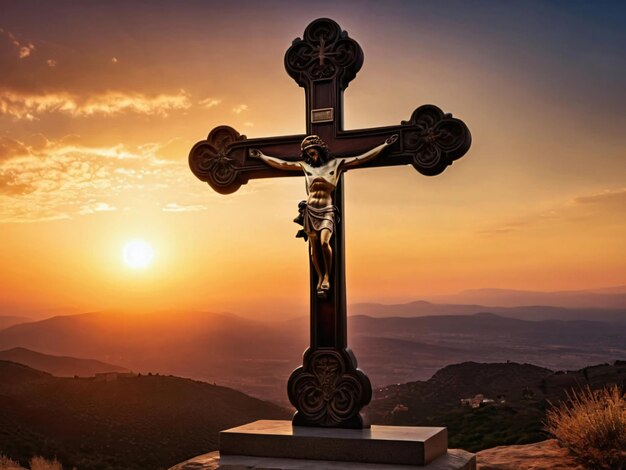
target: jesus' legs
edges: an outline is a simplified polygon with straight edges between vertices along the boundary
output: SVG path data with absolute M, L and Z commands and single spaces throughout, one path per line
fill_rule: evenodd
M 324 264 L 324 273 L 321 282 L 321 289 L 326 291 L 330 288 L 329 277 L 330 271 L 332 267 L 332 248 L 330 244 L 330 240 L 332 236 L 332 233 L 329 229 L 323 228 L 320 233 L 319 239 L 322 251 L 323 258 Z
M 317 284 L 317 290 L 320 291 L 323 277 L 323 273 L 321 269 L 320 260 L 321 253 L 319 248 L 320 242 L 319 237 L 315 234 L 309 234 L 309 238 L 310 254 L 313 265 L 317 274 L 318 281 Z

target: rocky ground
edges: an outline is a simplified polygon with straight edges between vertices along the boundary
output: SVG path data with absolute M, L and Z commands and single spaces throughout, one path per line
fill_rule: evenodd
M 524 445 L 501 446 L 481 451 L 477 453 L 477 466 L 478 470 L 584 470 L 584 467 L 576 464 L 566 449 L 560 447 L 556 440 L 552 439 L 532 444 Z

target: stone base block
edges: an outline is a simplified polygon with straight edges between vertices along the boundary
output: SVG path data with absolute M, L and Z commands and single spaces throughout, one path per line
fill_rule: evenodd
M 447 447 L 447 428 L 435 427 L 374 426 L 366 429 L 345 429 L 293 426 L 290 421 L 262 420 L 220 432 L 220 453 L 223 459 L 230 455 L 279 459 L 291 459 L 337 461 L 383 464 L 424 466 L 446 453 Z
M 169 470 L 366 470 L 476 470 L 476 458 L 474 454 L 459 449 L 447 450 L 447 428 L 427 427 L 374 426 L 367 429 L 341 429 L 292 426 L 291 421 L 274 421 L 263 420 L 220 432 L 220 451 L 200 456 L 177 465 Z

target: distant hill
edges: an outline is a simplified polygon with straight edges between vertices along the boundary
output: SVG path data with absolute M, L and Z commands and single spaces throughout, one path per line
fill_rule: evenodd
M 112 381 L 99 381 L 94 378 L 58 378 L 17 363 L 0 361 L 0 449 L 7 455 L 24 463 L 35 454 L 50 458 L 57 457 L 66 468 L 76 467 L 82 470 L 99 469 L 165 469 L 182 460 L 216 449 L 218 445 L 218 431 L 259 419 L 289 419 L 291 413 L 270 403 L 258 400 L 232 389 L 170 376 L 155 376 L 120 377 Z
M 370 374 L 374 384 L 405 382 L 402 377 L 413 377 L 421 380 L 428 379 L 439 369 L 449 364 L 467 361 L 484 362 L 500 362 L 507 361 L 533 363 L 554 370 L 569 368 L 579 368 L 591 363 L 610 362 L 626 358 L 626 324 L 616 324 L 586 321 L 528 321 L 502 317 L 492 314 L 478 314 L 403 318 L 375 318 L 363 316 L 354 316 L 349 319 L 349 342 L 353 347 L 362 367 Z M 384 348 L 371 347 L 382 342 L 381 338 L 387 338 Z
M 16 362 L 53 375 L 59 377 L 93 377 L 96 373 L 113 372 L 130 372 L 126 368 L 91 359 L 82 359 L 65 356 L 55 356 L 41 353 L 24 348 L 17 347 L 4 351 L 0 351 L 0 360 Z
M 425 301 L 416 301 L 404 304 L 391 304 L 361 303 L 351 305 L 349 311 L 352 315 L 365 315 L 375 317 L 400 317 L 458 315 L 471 315 L 479 313 L 491 313 L 506 317 L 532 321 L 553 320 L 564 320 L 568 321 L 581 320 L 602 321 L 609 322 L 626 323 L 626 307 L 619 309 L 591 308 L 569 308 L 549 306 L 533 305 L 518 307 L 505 307 L 467 304 L 437 304 Z
M 141 373 L 154 372 L 198 379 L 230 386 L 268 398 L 276 394 L 286 397 L 284 386 L 291 371 L 298 366 L 308 340 L 307 328 L 289 331 L 283 322 L 275 323 L 248 320 L 234 315 L 187 311 L 166 311 L 147 314 L 131 314 L 120 312 L 98 312 L 55 317 L 27 324 L 16 325 L 0 332 L 0 350 L 21 347 L 53 355 L 89 358 L 120 366 Z
M 27 322 L 32 321 L 30 318 L 19 316 L 0 316 L 0 330 L 7 328 L 14 325 Z
M 534 306 L 538 305 L 580 309 L 581 308 L 614 309 L 626 310 L 626 286 L 617 286 L 612 288 L 547 292 L 504 289 L 495 289 L 491 288 L 466 290 L 457 294 L 445 295 L 423 296 L 422 300 L 438 303 L 451 304 L 478 304 L 488 306 L 513 307 L 522 306 Z
M 408 425 L 436 425 L 449 427 L 450 446 L 475 451 L 500 445 L 524 444 L 541 441 L 547 438 L 543 426 L 548 401 L 555 403 L 564 398 L 566 392 L 589 385 L 593 390 L 613 383 L 626 388 L 626 362 L 618 361 L 612 365 L 604 364 L 584 368 L 578 371 L 556 372 L 529 364 L 507 363 L 492 363 L 484 364 L 469 362 L 449 366 L 439 370 L 431 379 L 378 388 L 374 392 L 374 398 L 367 411 L 373 422 L 379 424 Z M 494 402 L 484 404 L 477 408 L 461 405 L 461 399 L 473 398 L 479 394 Z
M 286 382 L 292 370 L 300 364 L 302 353 L 309 343 L 309 319 L 305 317 L 279 322 L 254 321 L 231 315 L 196 312 L 171 311 L 139 315 L 116 312 L 102 312 L 56 317 L 41 321 L 18 325 L 0 331 L 0 350 L 21 347 L 53 355 L 91 358 L 141 373 L 156 372 L 214 382 L 286 405 Z M 376 385 L 428 379 L 438 370 L 449 364 L 467 361 L 484 362 L 501 362 L 507 360 L 537 364 L 550 369 L 579 368 L 588 364 L 626 359 L 626 325 L 592 321 L 528 321 L 491 314 L 446 315 L 405 318 L 374 318 L 366 316 L 351 316 L 348 321 L 349 343 L 363 368 Z

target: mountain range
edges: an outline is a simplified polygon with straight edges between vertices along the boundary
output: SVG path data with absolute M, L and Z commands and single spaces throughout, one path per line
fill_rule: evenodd
M 474 304 L 438 304 L 421 300 L 408 303 L 398 304 L 361 303 L 351 305 L 350 311 L 352 315 L 363 315 L 377 317 L 402 317 L 460 315 L 471 315 L 481 313 L 491 313 L 506 317 L 532 321 L 551 320 L 590 320 L 622 323 L 626 323 L 626 307 L 620 308 L 569 308 L 556 306 L 536 305 L 507 307 L 489 306 Z
M 285 383 L 292 370 L 300 364 L 301 354 L 308 345 L 308 319 L 303 317 L 287 321 L 271 322 L 254 321 L 231 315 L 196 312 L 169 311 L 150 314 L 125 314 L 121 312 L 101 312 L 63 316 L 13 326 L 0 331 L 0 350 L 21 347 L 52 355 L 91 358 L 141 373 L 157 372 L 219 383 L 286 405 Z M 512 361 L 533 363 L 554 370 L 573 368 L 626 358 L 626 323 L 551 320 L 531 321 L 483 313 L 471 315 L 445 315 L 402 318 L 398 317 L 376 318 L 357 314 L 349 318 L 349 343 L 359 360 L 359 365 L 370 377 L 375 386 L 427 379 L 447 364 L 467 361 L 488 362 Z
M 421 296 L 421 300 L 446 304 L 478 304 L 486 306 L 514 307 L 519 306 L 551 306 L 569 308 L 626 309 L 626 286 L 616 286 L 606 288 L 577 290 L 569 290 L 548 292 L 490 288 L 465 290 L 455 294 Z

